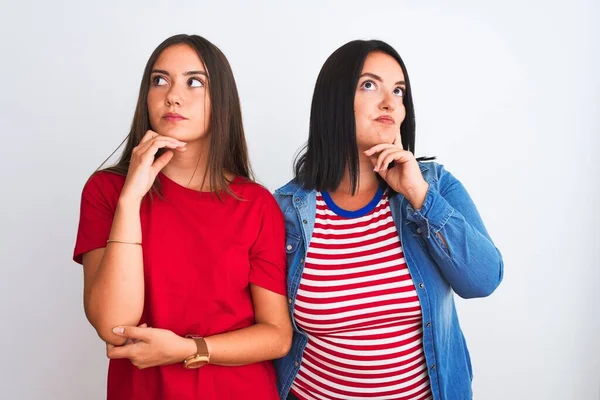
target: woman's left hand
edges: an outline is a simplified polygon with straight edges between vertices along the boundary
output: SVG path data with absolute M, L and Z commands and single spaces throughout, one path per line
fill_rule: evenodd
M 422 176 L 418 163 L 412 153 L 403 149 L 400 137 L 391 144 L 381 144 L 374 146 L 365 152 L 371 161 L 374 167 L 374 171 L 378 173 L 387 183 L 393 190 L 403 195 L 411 204 L 416 210 L 421 208 L 425 199 L 429 186 Z M 394 161 L 394 166 L 388 170 L 388 165 Z
M 107 356 L 111 359 L 119 359 L 128 358 L 136 368 L 142 369 L 156 366 L 165 365 L 181 362 L 196 351 L 194 340 L 181 337 L 169 330 L 145 327 L 125 326 L 114 328 L 113 332 L 128 339 L 125 345 L 121 346 L 114 346 L 107 343 Z

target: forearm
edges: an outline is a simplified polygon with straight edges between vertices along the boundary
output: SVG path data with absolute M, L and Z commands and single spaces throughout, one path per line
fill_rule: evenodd
M 272 359 L 280 358 L 287 354 L 291 345 L 291 339 L 292 333 L 290 328 L 288 333 L 287 329 L 266 323 L 258 323 L 250 327 L 205 338 L 211 357 L 211 364 L 230 366 L 249 364 Z
M 485 230 L 479 216 L 469 199 L 464 198 L 462 207 L 469 210 L 472 221 L 468 220 L 439 193 L 434 189 L 430 189 L 422 209 L 416 211 L 410 207 L 408 211 L 408 218 L 416 224 L 418 234 L 425 239 L 429 252 L 438 265 L 442 273 L 457 294 L 465 298 L 487 296 L 497 287 L 502 278 L 503 266 L 502 257 Z
M 450 283 L 456 293 L 464 298 L 484 297 L 492 293 L 501 282 L 503 270 L 503 261 L 500 253 L 491 240 L 467 222 L 459 213 L 455 212 L 441 230 L 438 231 L 428 239 L 428 247 L 442 269 L 442 273 Z
M 137 326 L 142 314 L 144 301 L 144 281 L 142 248 L 139 244 L 107 243 L 104 254 L 88 293 L 85 303 L 87 317 L 104 341 L 114 344 L 122 344 L 124 340 L 111 332 L 113 328 L 120 325 Z M 120 199 L 116 210 L 110 235 L 110 239 L 141 243 L 141 227 L 139 211 L 139 202 Z
M 250 364 L 282 357 L 288 352 L 291 344 L 291 332 L 286 332 L 285 328 L 281 328 L 274 325 L 263 323 L 258 323 L 249 327 L 204 338 L 210 354 L 210 364 L 225 366 L 236 366 Z M 193 339 L 179 337 L 171 347 L 175 355 L 171 358 L 177 362 L 181 362 L 191 355 L 195 354 L 197 350 L 196 345 Z

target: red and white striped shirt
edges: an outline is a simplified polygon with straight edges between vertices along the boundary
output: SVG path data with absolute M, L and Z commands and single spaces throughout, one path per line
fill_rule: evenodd
M 422 320 L 421 309 L 414 285 L 406 265 L 399 237 L 394 224 L 387 196 L 380 190 L 371 203 L 361 210 L 350 212 L 339 209 L 326 193 L 317 193 L 316 220 L 295 304 L 294 316 L 299 327 L 305 331 L 309 338 L 300 369 L 291 390 L 301 400 L 352 399 L 370 398 L 385 399 L 423 400 L 432 398 L 422 340 Z

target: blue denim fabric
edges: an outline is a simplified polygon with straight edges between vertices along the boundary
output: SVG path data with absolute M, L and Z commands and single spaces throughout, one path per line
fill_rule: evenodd
M 455 400 L 472 399 L 472 369 L 469 353 L 458 320 L 453 297 L 454 293 L 464 298 L 484 297 L 490 295 L 500 283 L 503 277 L 503 263 L 501 254 L 492 241 L 469 195 L 461 183 L 438 163 L 420 163 L 421 173 L 430 186 L 422 208 L 416 211 L 401 194 L 396 193 L 390 194 L 390 205 L 394 221 L 401 240 L 406 262 L 415 285 L 422 309 L 424 351 L 428 365 L 432 392 L 435 400 Z M 287 279 L 290 313 L 293 323 L 294 333 L 291 351 L 284 357 L 275 361 L 280 397 L 285 400 L 301 364 L 303 351 L 309 339 L 295 323 L 293 310 L 308 248 L 314 227 L 316 210 L 316 191 L 305 189 L 294 180 L 275 191 L 275 197 L 285 217 L 287 240 L 286 245 L 288 270 Z

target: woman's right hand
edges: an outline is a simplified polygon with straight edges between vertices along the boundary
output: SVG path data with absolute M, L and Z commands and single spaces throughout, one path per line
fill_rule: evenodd
M 173 150 L 182 152 L 186 150 L 186 143 L 180 141 L 176 139 L 160 135 L 152 130 L 148 130 L 140 142 L 140 144 L 133 149 L 126 180 L 121 194 L 121 198 L 125 198 L 140 202 L 152 186 L 157 175 L 169 162 L 173 156 Z M 155 160 L 154 157 L 161 148 L 172 149 L 167 151 Z

